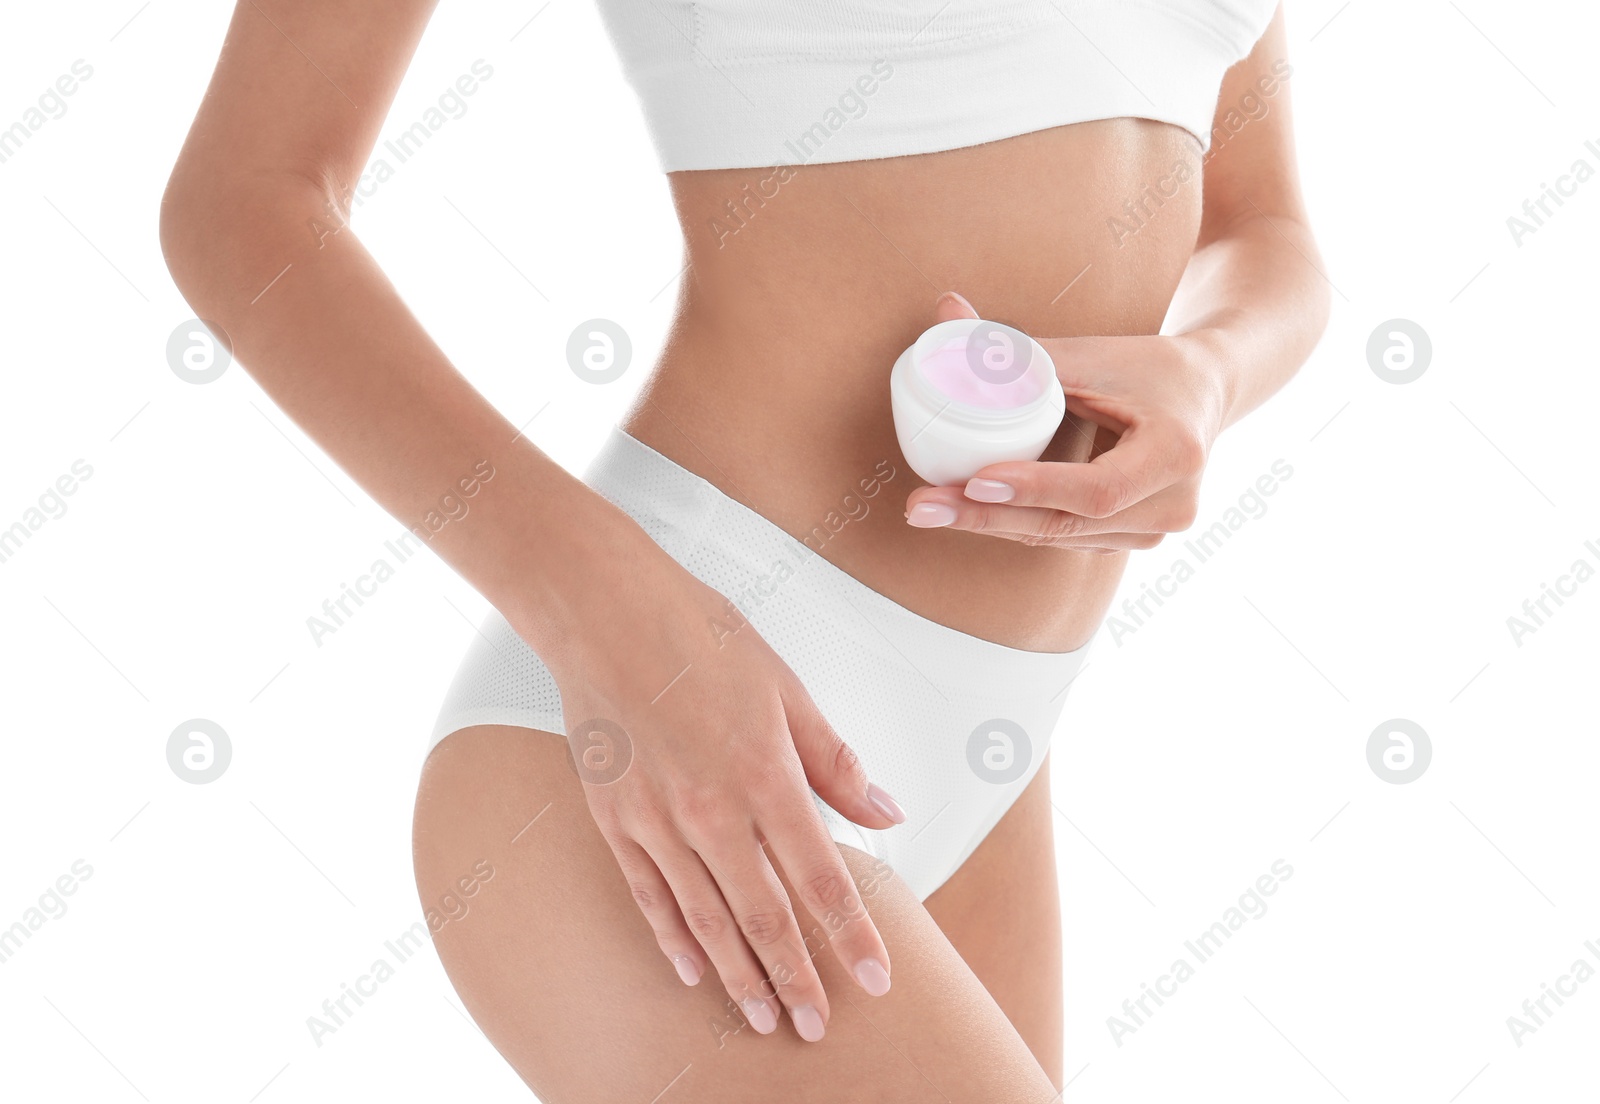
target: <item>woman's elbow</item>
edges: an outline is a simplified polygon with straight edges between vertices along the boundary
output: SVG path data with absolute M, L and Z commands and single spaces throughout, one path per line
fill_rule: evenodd
M 216 317 L 247 304 L 247 300 L 233 302 L 265 266 L 293 252 L 296 237 L 319 210 L 315 186 L 297 174 L 263 174 L 246 177 L 221 173 L 180 159 L 170 175 L 160 204 L 159 237 L 162 254 L 177 290 L 204 317 Z

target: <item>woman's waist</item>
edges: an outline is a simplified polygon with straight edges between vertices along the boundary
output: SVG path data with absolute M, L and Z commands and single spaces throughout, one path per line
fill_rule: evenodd
M 1173 125 L 1121 117 L 1056 127 L 979 145 L 921 155 L 762 169 L 711 170 L 668 174 L 688 261 L 680 290 L 679 315 L 712 324 L 730 340 L 760 346 L 766 333 L 808 329 L 829 337 L 909 342 L 922 327 L 933 297 L 943 290 L 959 290 L 986 316 L 1040 334 L 1152 332 L 1159 324 L 1193 247 L 1201 213 L 1201 162 L 1193 137 Z
M 888 600 L 942 625 L 1006 647 L 1042 652 L 1072 652 L 1087 643 L 1109 603 L 1125 558 L 1026 545 L 1013 540 L 954 529 L 922 529 L 905 520 L 906 496 L 923 484 L 903 458 L 890 416 L 885 369 L 880 396 L 851 396 L 842 401 L 764 400 L 737 392 L 706 393 L 703 380 L 666 370 L 658 372 L 620 429 L 782 532 L 786 537 Z M 633 504 L 642 512 L 655 509 L 647 500 Z
M 873 590 L 926 617 L 990 641 L 1038 651 L 1072 651 L 1088 640 L 1109 603 L 1125 557 L 1043 548 L 959 529 L 914 529 L 904 518 L 904 500 L 921 482 L 907 465 L 895 434 L 889 395 L 889 373 L 898 354 L 932 323 L 939 292 L 957 290 L 984 316 L 1041 337 L 1156 333 L 1193 246 L 1199 215 L 1199 169 L 1191 138 L 1167 124 L 1120 119 L 1058 127 L 976 147 L 912 157 L 803 166 L 789 172 L 778 192 L 760 190 L 761 170 L 678 173 L 670 177 L 689 255 L 670 338 L 623 429 L 767 519 Z M 1173 173 L 1180 163 L 1193 166 L 1176 184 Z

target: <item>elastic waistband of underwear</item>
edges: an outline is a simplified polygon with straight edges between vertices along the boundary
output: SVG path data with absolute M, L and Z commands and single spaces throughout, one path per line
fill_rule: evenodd
M 867 586 L 765 517 L 732 498 L 709 481 L 683 467 L 615 426 L 583 475 L 584 482 L 641 523 L 666 550 L 676 556 L 696 542 L 708 540 L 758 574 L 778 563 L 787 563 L 795 574 L 784 586 L 828 603 L 842 599 L 866 624 L 867 630 L 937 687 L 972 687 L 984 694 L 1060 706 L 1068 687 L 1083 667 L 1093 641 L 1071 652 L 1039 652 L 1016 648 L 980 638 L 922 616 Z

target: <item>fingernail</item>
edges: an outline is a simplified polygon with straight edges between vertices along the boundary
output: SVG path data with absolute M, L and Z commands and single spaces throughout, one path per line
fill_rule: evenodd
M 751 1026 L 761 1034 L 768 1034 L 774 1031 L 777 1025 L 777 1016 L 768 1002 L 761 998 L 751 997 L 739 1002 Z
M 791 1019 L 799 1035 L 808 1042 L 820 1041 L 824 1034 L 824 1026 L 818 1011 L 812 1005 L 802 1005 L 791 1010 Z
M 867 794 L 870 802 L 881 812 L 892 821 L 897 824 L 905 822 L 906 816 L 904 811 L 890 795 L 875 783 L 868 783 Z
M 890 989 L 890 981 L 888 973 L 879 961 L 869 958 L 858 963 L 854 971 L 856 979 L 865 991 L 874 996 L 881 996 Z
M 945 291 L 941 297 L 953 299 L 959 302 L 962 306 L 971 311 L 975 314 L 978 313 L 969 301 L 963 296 L 957 292 L 953 291 Z
M 680 977 L 686 985 L 693 986 L 697 983 L 701 975 L 701 970 L 691 957 L 679 954 L 672 956 L 672 961 Z
M 1015 492 L 1012 486 L 1004 482 L 988 479 L 972 478 L 967 484 L 965 490 L 966 496 L 978 501 L 997 503 L 1010 501 L 1014 496 Z
M 940 527 L 950 525 L 956 518 L 956 511 L 946 504 L 923 502 L 913 507 L 907 516 L 909 524 L 919 527 Z

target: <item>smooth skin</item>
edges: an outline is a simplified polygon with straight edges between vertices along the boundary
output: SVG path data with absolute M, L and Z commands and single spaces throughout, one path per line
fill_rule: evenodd
M 860 825 L 884 829 L 898 816 L 786 665 L 747 624 L 723 647 L 703 627 L 738 620 L 732 605 L 665 555 L 629 518 L 545 456 L 464 380 L 414 319 L 348 224 L 350 194 L 433 7 L 433 0 L 243 0 L 163 202 L 161 241 L 176 283 L 198 314 L 225 329 L 237 358 L 274 400 L 392 515 L 412 527 L 485 458 L 497 469 L 466 520 L 438 531 L 431 546 L 505 615 L 556 675 L 570 728 L 598 716 L 622 725 L 634 753 L 627 773 L 605 784 L 582 780 L 556 735 L 482 726 L 448 736 L 425 765 L 414 824 L 420 898 L 435 902 L 485 858 L 499 871 L 464 921 L 440 930 L 435 943 L 468 1009 L 519 1074 L 548 1101 L 652 1100 L 668 1086 L 690 1099 L 1048 1101 L 1062 1084 L 1059 922 L 1046 769 L 962 868 L 927 901 L 822 830 L 806 787 Z M 669 340 L 622 428 L 800 537 L 819 524 L 880 460 L 893 462 L 906 510 L 876 509 L 827 544 L 830 560 L 895 601 L 958 630 L 1020 648 L 1059 652 L 1083 645 L 1103 617 L 1130 548 L 1148 547 L 1191 522 L 1199 479 L 1216 433 L 1283 386 L 1324 328 L 1328 294 L 1295 181 L 1281 13 L 1253 52 L 1225 77 L 1217 117 L 1246 119 L 1206 163 L 1178 127 L 1134 118 L 1075 124 L 945 153 L 789 169 L 778 191 L 752 190 L 772 169 L 670 173 L 688 263 Z M 1073 414 L 1039 464 L 997 465 L 965 488 L 922 488 L 900 456 L 888 408 L 887 365 L 929 323 L 972 310 L 1046 337 Z M 736 197 L 746 212 L 730 232 L 726 209 Z
M 489 860 L 495 876 L 476 888 L 463 919 L 444 924 L 433 942 L 470 1015 L 539 1097 L 549 1103 L 675 1101 L 733 1104 L 762 1099 L 800 1104 L 917 1104 L 943 1100 L 1040 1104 L 1059 1099 L 1062 1030 L 1056 885 L 1045 769 L 956 875 L 924 904 L 889 870 L 855 849 L 839 848 L 895 964 L 894 985 L 880 998 L 863 994 L 827 949 L 827 924 L 801 909 L 799 918 L 832 1008 L 824 1040 L 808 1043 L 786 1025 L 762 1037 L 720 986 L 704 981 L 688 989 L 662 954 L 591 816 L 560 736 L 484 725 L 449 736 L 429 758 L 418 797 L 415 845 L 418 885 L 424 905 L 437 910 L 481 860 Z

